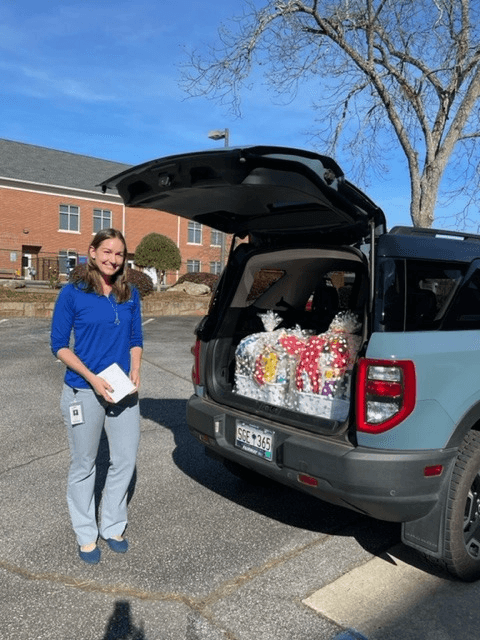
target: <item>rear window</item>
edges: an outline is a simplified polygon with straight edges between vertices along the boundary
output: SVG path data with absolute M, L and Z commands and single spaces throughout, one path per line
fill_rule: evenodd
M 390 259 L 381 260 L 378 271 L 379 275 L 375 304 L 375 331 L 428 331 L 440 328 L 458 291 L 468 265 L 462 264 L 449 264 L 439 261 Z

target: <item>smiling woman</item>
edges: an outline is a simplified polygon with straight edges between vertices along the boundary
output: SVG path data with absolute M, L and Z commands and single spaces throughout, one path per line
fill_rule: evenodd
M 107 435 L 111 458 L 103 495 L 100 534 L 112 550 L 121 553 L 128 551 L 128 542 L 123 536 L 127 523 L 127 490 L 134 471 L 139 440 L 139 422 L 138 389 L 140 382 L 140 365 L 143 343 L 139 292 L 127 284 L 125 271 L 126 243 L 122 233 L 114 229 L 105 229 L 96 234 L 88 250 L 89 257 L 86 269 L 63 288 L 58 297 L 53 316 L 51 336 L 52 351 L 67 367 L 61 405 L 70 447 L 71 457 L 67 496 L 71 519 L 78 541 L 80 558 L 91 565 L 100 561 L 100 550 L 97 545 L 99 530 L 96 519 L 94 494 L 95 480 L 95 462 L 103 428 Z M 129 377 L 135 388 L 133 392 L 116 403 L 111 396 L 115 390 L 102 375 L 103 370 L 115 364 Z M 74 349 L 69 347 L 72 329 L 75 337 Z

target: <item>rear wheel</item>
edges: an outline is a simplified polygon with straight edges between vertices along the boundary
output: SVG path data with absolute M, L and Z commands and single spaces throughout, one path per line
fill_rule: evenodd
M 454 575 L 462 580 L 471 581 L 480 579 L 480 433 L 472 431 L 466 437 L 459 451 L 452 475 L 447 504 L 444 545 L 444 555 L 443 560 L 447 569 Z

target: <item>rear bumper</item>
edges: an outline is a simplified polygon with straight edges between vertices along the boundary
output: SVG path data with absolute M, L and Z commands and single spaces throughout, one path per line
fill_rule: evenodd
M 334 437 L 322 436 L 290 428 L 272 421 L 239 412 L 194 395 L 189 400 L 187 410 L 187 421 L 192 434 L 218 455 L 331 503 L 340 505 L 382 520 L 401 522 L 416 520 L 427 515 L 438 503 L 443 484 L 448 481 L 450 469 L 455 459 L 457 449 L 443 450 L 404 451 L 382 450 L 354 446 L 350 443 Z M 235 425 L 237 419 L 274 432 L 275 436 L 274 458 L 269 462 L 235 447 Z M 425 466 L 443 464 L 444 470 L 441 476 L 427 478 L 423 475 Z M 316 486 L 308 486 L 299 481 L 299 474 L 306 474 L 316 480 Z

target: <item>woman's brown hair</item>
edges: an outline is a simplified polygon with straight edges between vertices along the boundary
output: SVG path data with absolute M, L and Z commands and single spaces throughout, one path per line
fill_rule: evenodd
M 99 231 L 94 237 L 89 247 L 97 250 L 102 243 L 106 240 L 117 238 L 123 243 L 124 249 L 124 261 L 121 268 L 112 278 L 112 292 L 115 298 L 118 303 L 123 303 L 130 299 L 131 291 L 126 279 L 127 261 L 127 248 L 125 239 L 122 233 L 118 230 L 111 228 Z M 85 290 L 88 292 L 95 292 L 99 295 L 104 295 L 100 273 L 96 264 L 89 252 L 89 255 L 85 271 L 77 276 L 73 276 L 72 281 L 77 284 L 81 282 L 86 285 Z

